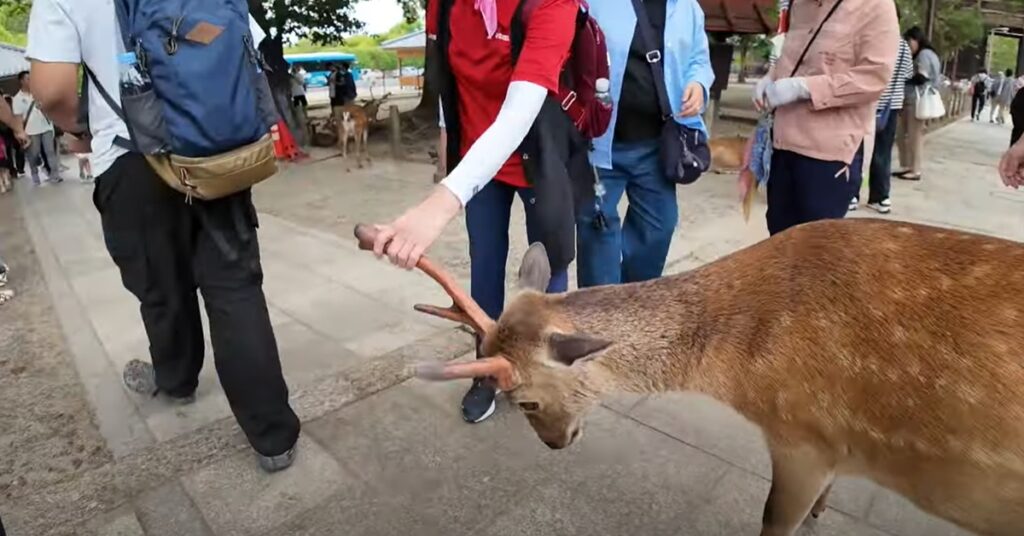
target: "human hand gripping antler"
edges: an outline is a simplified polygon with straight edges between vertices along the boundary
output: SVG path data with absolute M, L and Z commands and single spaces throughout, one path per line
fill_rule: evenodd
M 460 288 L 454 278 L 444 270 L 425 257 L 420 257 L 415 266 L 436 281 L 453 300 L 453 305 L 446 308 L 422 304 L 415 305 L 414 309 L 420 312 L 468 325 L 482 338 L 495 329 L 496 324 L 466 292 Z M 493 356 L 466 363 L 422 363 L 415 366 L 415 375 L 421 379 L 437 381 L 464 378 L 493 377 L 498 387 L 504 391 L 512 390 L 518 382 L 511 363 L 504 356 Z M 358 240 L 360 249 L 372 252 L 379 232 L 374 226 L 360 224 L 355 227 L 355 235 Z
M 494 328 L 495 323 L 469 295 L 462 289 L 458 285 L 452 276 L 424 256 L 419 258 L 416 267 L 436 281 L 454 301 L 452 306 L 445 308 L 431 305 L 419 304 L 413 306 L 417 311 L 465 324 L 473 328 L 476 333 L 482 337 Z M 360 224 L 355 227 L 355 235 L 359 242 L 360 250 L 373 251 L 378 232 L 374 226 Z

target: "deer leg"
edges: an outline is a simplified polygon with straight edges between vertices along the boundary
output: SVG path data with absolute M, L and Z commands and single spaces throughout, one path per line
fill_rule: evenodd
M 829 483 L 828 485 L 818 498 L 811 510 L 811 516 L 816 519 L 820 517 L 824 513 L 827 508 L 827 502 L 828 496 L 834 483 Z
M 827 463 L 820 454 L 810 447 L 781 451 L 772 450 L 772 485 L 764 510 L 762 536 L 792 536 L 820 501 L 823 510 L 824 501 L 833 476 L 831 464 Z
M 364 130 L 362 140 L 365 159 L 368 166 L 372 164 L 368 148 L 368 144 L 369 126 Z
M 365 145 L 363 132 L 358 130 L 355 138 L 356 144 L 357 164 L 360 169 L 364 168 L 363 167 L 363 161 L 365 154 L 366 147 Z

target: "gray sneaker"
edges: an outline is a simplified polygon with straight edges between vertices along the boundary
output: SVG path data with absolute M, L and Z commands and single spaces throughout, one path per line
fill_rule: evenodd
M 265 456 L 257 453 L 257 458 L 260 466 L 266 473 L 275 473 L 287 469 L 293 464 L 296 457 L 297 444 L 290 449 L 282 454 L 274 456 Z
M 194 392 L 184 397 L 175 397 L 160 391 L 155 380 L 155 370 L 152 364 L 137 359 L 133 359 L 127 363 L 123 371 L 123 380 L 126 387 L 131 391 L 145 396 L 154 397 L 159 396 L 171 403 L 183 405 L 191 404 L 197 400 Z

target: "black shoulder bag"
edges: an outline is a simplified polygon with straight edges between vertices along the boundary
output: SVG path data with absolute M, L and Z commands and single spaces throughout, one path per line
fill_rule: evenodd
M 637 18 L 637 29 L 647 52 L 646 57 L 651 69 L 654 82 L 658 97 L 660 110 L 664 123 L 660 145 L 661 158 L 666 178 L 675 183 L 682 184 L 692 184 L 711 166 L 711 155 L 707 138 L 704 132 L 680 124 L 675 121 L 665 82 L 663 55 L 656 45 L 655 30 L 648 16 L 643 0 L 633 0 L 633 5 Z

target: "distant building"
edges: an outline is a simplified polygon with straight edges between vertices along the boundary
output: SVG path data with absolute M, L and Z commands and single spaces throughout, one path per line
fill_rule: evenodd
M 25 50 L 16 46 L 0 43 L 0 92 L 11 94 L 15 93 L 18 88 L 16 77 L 18 73 L 29 69 L 29 65 L 25 57 Z

